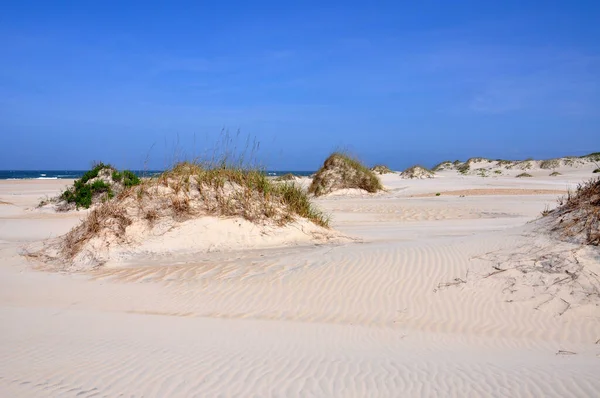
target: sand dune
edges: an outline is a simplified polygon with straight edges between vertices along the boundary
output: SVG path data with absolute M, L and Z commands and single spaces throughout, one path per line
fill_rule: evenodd
M 595 396 L 600 386 L 600 308 L 592 296 L 585 297 L 586 285 L 534 284 L 537 274 L 508 271 L 492 275 L 495 265 L 524 264 L 543 255 L 577 252 L 578 260 L 600 276 L 596 251 L 558 242 L 540 233 L 533 221 L 547 205 L 553 205 L 557 193 L 575 185 L 587 171 L 579 169 L 558 177 L 535 177 L 524 181 L 511 177 L 492 179 L 448 174 L 425 180 L 405 180 L 394 174 L 381 176 L 387 192 L 362 196 L 337 195 L 316 200 L 318 205 L 332 213 L 334 228 L 356 239 L 316 245 L 257 247 L 252 250 L 213 250 L 202 254 L 173 250 L 163 257 L 155 254 L 77 274 L 36 272 L 19 253 L 22 246 L 44 235 L 29 229 L 53 224 L 56 234 L 66 232 L 82 215 L 72 214 L 60 219 L 27 210 L 32 201 L 29 195 L 12 195 L 14 186 L 0 184 L 0 200 L 10 196 L 16 210 L 0 206 L 0 334 L 0 395 L 5 396 L 290 396 L 457 396 L 524 396 Z M 497 194 L 474 196 L 413 197 L 455 190 L 494 189 Z M 21 184 L 24 192 L 53 191 L 58 185 Z

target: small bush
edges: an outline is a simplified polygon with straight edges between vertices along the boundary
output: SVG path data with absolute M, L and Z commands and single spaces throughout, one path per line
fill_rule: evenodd
M 561 173 L 554 171 L 556 172 L 552 172 L 549 176 L 557 176 L 561 175 Z
M 80 179 L 74 181 L 73 186 L 62 193 L 59 198 L 69 204 L 74 204 L 77 209 L 82 208 L 89 208 L 96 201 L 100 199 L 103 201 L 114 198 L 115 190 L 118 192 L 122 190 L 121 186 L 114 184 L 122 184 L 126 188 L 140 184 L 140 179 L 132 172 L 128 170 L 121 172 L 118 171 L 111 166 L 100 162 L 95 165 L 92 169 L 84 173 Z M 95 181 L 90 183 L 91 179 Z
M 502 171 L 500 170 L 495 170 L 494 173 L 497 174 L 502 174 Z
M 115 182 L 121 182 L 123 178 L 123 174 L 119 172 L 116 170 L 115 169 L 112 173 L 112 180 Z
M 532 177 L 534 177 L 531 174 L 527 173 L 522 173 L 516 176 L 516 178 Z
M 600 173 L 600 168 L 596 168 L 598 169 L 593 170 L 593 173 Z
M 136 174 L 129 170 L 125 170 L 122 172 L 123 178 L 123 185 L 126 187 L 130 187 L 134 186 L 139 185 L 141 181 L 140 180 L 138 176 Z

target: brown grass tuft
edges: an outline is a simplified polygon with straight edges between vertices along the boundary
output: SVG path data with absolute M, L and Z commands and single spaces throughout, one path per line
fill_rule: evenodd
M 534 177 L 531 174 L 527 173 L 522 173 L 518 175 L 517 174 L 516 178 L 523 178 Z
M 362 164 L 361 162 L 345 153 L 337 152 L 333 152 L 325 161 L 322 167 L 317 171 L 309 188 L 308 192 L 317 196 L 328 194 L 336 190 L 352 188 L 361 189 L 370 193 L 374 193 L 384 189 L 381 182 L 375 173 Z
M 553 210 L 549 214 L 555 215 L 555 221 L 552 230 L 559 233 L 564 238 L 577 242 L 595 246 L 600 246 L 600 178 L 596 178 L 579 185 L 574 192 L 570 192 L 565 196 L 558 199 L 559 207 Z

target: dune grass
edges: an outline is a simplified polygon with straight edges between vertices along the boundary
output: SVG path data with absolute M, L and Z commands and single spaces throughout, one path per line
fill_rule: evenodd
M 470 164 L 467 162 L 463 163 L 462 163 L 456 166 L 457 171 L 462 174 L 465 175 L 470 171 Z
M 544 160 L 540 162 L 540 168 L 543 169 L 553 169 L 560 166 L 560 160 L 558 159 L 547 159 L 549 160 Z
M 297 216 L 305 218 L 322 227 L 329 227 L 329 218 L 312 204 L 307 194 L 300 186 L 290 182 L 282 184 L 270 179 L 260 167 L 220 162 L 214 167 L 207 163 L 193 162 L 183 162 L 177 164 L 171 169 L 164 172 L 156 178 L 159 184 L 172 190 L 175 196 L 172 201 L 173 207 L 177 213 L 187 213 L 191 215 L 200 212 L 206 214 L 225 216 L 240 216 L 252 222 L 269 219 L 283 225 L 294 220 Z M 202 204 L 194 206 L 188 204 L 188 197 L 191 190 L 199 191 Z M 151 178 L 148 184 L 153 184 Z
M 598 178 L 593 178 L 579 185 L 575 191 L 569 191 L 567 195 L 558 199 L 559 207 L 549 213 L 556 214 L 557 218 L 553 230 L 558 231 L 565 237 L 573 239 L 589 245 L 600 246 L 600 177 Z
M 388 166 L 380 164 L 378 164 L 371 168 L 371 171 L 378 174 L 390 174 L 394 172 L 388 167 Z
M 337 189 L 354 188 L 361 189 L 370 193 L 374 193 L 384 189 L 377 175 L 363 164 L 357 159 L 344 152 L 333 152 L 325 161 L 322 167 L 317 171 L 309 188 L 308 192 L 316 196 L 320 196 L 331 192 Z
M 530 174 L 525 172 L 520 174 L 519 174 L 515 177 L 518 178 L 525 178 L 534 177 Z
M 295 180 L 297 176 L 292 173 L 287 173 L 285 174 L 280 176 L 275 179 L 275 180 L 279 182 L 288 181 L 293 181 Z
M 448 160 L 439 163 L 434 166 L 433 166 L 431 170 L 435 172 L 443 169 L 447 166 L 449 165 L 453 165 L 454 164 L 450 161 Z

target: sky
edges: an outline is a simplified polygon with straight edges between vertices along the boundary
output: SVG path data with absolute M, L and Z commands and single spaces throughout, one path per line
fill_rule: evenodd
M 120 1 L 116 2 L 2 1 L 0 19 L 0 169 L 86 169 L 94 159 L 112 163 L 118 167 L 162 169 L 178 159 L 208 154 L 225 133 L 242 148 L 247 139 L 259 144 L 255 156 L 262 165 L 273 170 L 316 170 L 331 151 L 345 149 L 368 164 L 384 163 L 397 170 L 418 163 L 430 166 L 438 162 L 480 156 L 496 159 L 545 158 L 600 151 L 600 1 L 471 1 L 368 2 L 196 1 Z

